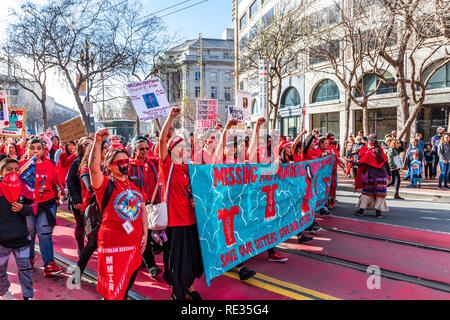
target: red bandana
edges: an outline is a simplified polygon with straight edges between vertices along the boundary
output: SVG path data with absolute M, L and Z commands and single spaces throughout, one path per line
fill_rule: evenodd
M 19 174 L 16 172 L 11 172 L 5 175 L 0 183 L 0 190 L 8 201 L 11 203 L 17 202 L 21 193 L 22 189 L 22 182 L 20 181 Z

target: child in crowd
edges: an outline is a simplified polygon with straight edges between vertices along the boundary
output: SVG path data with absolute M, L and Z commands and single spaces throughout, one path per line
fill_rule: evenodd
M 416 187 L 420 188 L 421 184 L 422 172 L 422 162 L 419 161 L 419 154 L 420 153 L 416 152 L 412 155 L 413 159 L 410 166 L 412 178 L 409 187 Z
M 19 175 L 19 163 L 16 159 L 6 158 L 0 162 L 0 173 L 1 177 L 0 186 L 0 300 L 16 300 L 9 291 L 10 284 L 7 273 L 9 257 L 13 254 L 16 262 L 19 281 L 22 289 L 23 300 L 28 300 L 32 299 L 34 294 L 32 278 L 32 270 L 29 258 L 30 250 L 30 243 L 29 234 L 25 217 L 29 215 L 33 215 L 33 211 L 32 207 L 24 203 L 29 201 L 23 198 L 23 194 L 25 186 L 20 180 Z
M 435 150 L 433 150 L 432 146 L 430 143 L 426 143 L 425 148 L 424 155 L 426 163 L 425 170 L 425 178 L 431 180 L 435 178 L 434 172 L 435 173 L 434 165 L 436 161 L 437 154 Z

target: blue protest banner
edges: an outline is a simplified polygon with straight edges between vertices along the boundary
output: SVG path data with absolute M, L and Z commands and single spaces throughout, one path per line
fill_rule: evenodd
M 314 219 L 314 212 L 324 207 L 328 200 L 334 157 L 330 156 L 326 158 L 290 164 L 283 164 L 274 169 L 270 164 L 224 165 L 189 165 L 189 174 L 195 202 L 195 210 L 206 281 L 208 286 L 213 278 L 223 274 L 240 263 L 285 241 L 309 227 Z

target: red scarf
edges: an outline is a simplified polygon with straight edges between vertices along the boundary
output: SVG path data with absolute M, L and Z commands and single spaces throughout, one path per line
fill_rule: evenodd
M 358 162 L 361 163 L 377 168 L 379 168 L 383 167 L 383 166 L 386 161 L 388 161 L 388 157 L 381 151 L 382 156 L 383 160 L 381 163 L 378 163 L 376 157 L 375 151 L 373 149 L 367 151 Z
M 11 203 L 17 202 L 21 193 L 22 189 L 22 182 L 20 181 L 19 174 L 16 172 L 11 172 L 5 175 L 0 183 L 0 190 L 7 200 Z

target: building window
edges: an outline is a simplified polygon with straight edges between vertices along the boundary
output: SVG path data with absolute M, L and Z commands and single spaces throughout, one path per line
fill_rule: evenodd
M 231 101 L 231 88 L 229 87 L 225 87 L 224 90 L 224 97 L 225 101 Z
M 448 63 L 441 67 L 431 78 L 428 84 L 427 89 L 432 89 L 450 87 L 450 63 Z M 422 81 L 425 82 L 431 73 L 435 70 L 438 65 L 442 64 L 443 60 L 438 60 L 428 67 L 425 70 L 422 74 Z
M 315 89 L 313 93 L 312 99 L 312 103 L 327 101 L 332 100 L 338 100 L 340 97 L 339 90 L 335 82 L 331 80 L 327 79 L 319 83 Z
M 217 72 L 211 72 L 211 82 L 217 82 Z
M 323 135 L 329 132 L 335 134 L 335 138 L 339 143 L 340 135 L 340 112 L 332 112 L 330 113 L 312 114 L 312 128 L 319 129 L 319 132 Z
M 252 18 L 256 13 L 258 9 L 258 1 L 256 0 L 251 4 L 249 12 L 249 17 Z
M 372 74 L 366 74 L 363 78 L 364 87 L 365 95 L 368 95 L 374 91 L 378 87 L 379 83 L 381 80 L 376 76 Z M 392 86 L 381 82 L 380 86 L 376 92 L 375 95 L 381 94 L 392 93 L 397 92 L 397 88 L 396 86 Z M 389 73 L 385 72 L 384 76 L 389 80 L 393 81 L 395 80 L 393 76 Z M 355 97 L 361 97 L 361 94 L 357 91 L 355 91 Z
M 199 72 L 195 72 L 195 81 L 200 81 L 201 75 L 201 73 Z
M 213 99 L 217 99 L 218 95 L 217 94 L 217 87 L 211 87 L 211 98 Z
M 340 44 L 339 40 L 335 40 L 335 41 L 311 48 L 309 52 L 309 61 L 310 65 L 312 65 L 327 61 L 328 59 L 328 54 L 332 55 L 332 57 L 337 58 L 339 57 L 340 53 Z
M 10 95 L 13 96 L 18 96 L 19 94 L 19 90 L 17 89 L 10 89 Z
M 224 80 L 226 84 L 230 82 L 231 80 L 231 73 L 227 72 L 225 73 L 224 74 Z
M 195 96 L 196 98 L 200 98 L 201 90 L 201 88 L 199 87 L 195 87 Z
M 368 110 L 369 124 L 369 133 L 375 133 L 377 137 L 382 139 L 387 134 L 391 133 L 393 129 L 397 128 L 397 107 L 387 108 L 370 109 Z M 363 114 L 362 110 L 355 110 L 355 133 L 363 129 Z
M 297 106 L 301 104 L 300 97 L 299 93 L 297 89 L 293 87 L 289 87 L 285 92 L 282 97 L 281 102 L 281 108 L 295 106 Z
M 223 54 L 223 58 L 226 59 L 230 59 L 231 57 L 231 56 L 228 52 L 224 52 Z
M 251 109 L 252 115 L 254 115 L 258 114 L 258 99 L 254 99 L 252 103 L 252 105 Z
M 262 21 L 264 27 L 268 26 L 272 21 L 274 18 L 274 9 L 272 8 L 263 16 Z
M 241 18 L 240 21 L 240 29 L 242 30 L 247 24 L 247 17 L 245 13 Z

